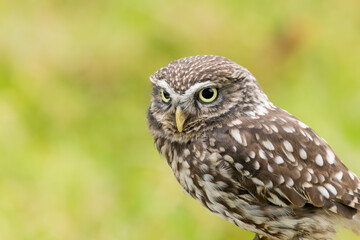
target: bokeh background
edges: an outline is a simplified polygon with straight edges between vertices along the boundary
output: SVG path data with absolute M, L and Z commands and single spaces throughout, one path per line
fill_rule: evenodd
M 0 0 L 0 239 L 11 240 L 76 240 L 143 240 L 186 240 L 252 239 L 253 235 L 213 215 L 183 193 L 166 163 L 157 153 L 147 128 L 146 113 L 150 97 L 149 75 L 172 60 L 186 56 L 201 54 L 214 54 L 228 57 L 246 67 L 253 73 L 274 103 L 286 109 L 312 127 L 328 141 L 341 158 L 356 174 L 360 175 L 360 6 L 359 0 L 279 1 L 262 0 L 246 1 L 231 0 L 219 1 L 191 0 L 174 1 L 156 0 L 149 1 L 87 0 Z M 356 239 L 355 235 L 345 230 L 341 230 L 336 239 Z

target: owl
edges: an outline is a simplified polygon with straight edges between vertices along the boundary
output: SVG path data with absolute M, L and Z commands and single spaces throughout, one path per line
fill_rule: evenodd
M 352 230 L 356 234 L 360 234 L 360 179 L 344 165 L 324 139 L 305 124 L 286 111 L 274 105 L 263 91 L 255 78 L 247 69 L 224 57 L 208 55 L 200 55 L 175 60 L 159 70 L 150 77 L 152 84 L 152 97 L 147 116 L 149 128 L 159 154 L 165 157 L 175 176 L 184 191 L 216 215 L 244 229 L 256 233 L 254 239 L 281 240 L 328 240 L 334 238 L 336 224 Z

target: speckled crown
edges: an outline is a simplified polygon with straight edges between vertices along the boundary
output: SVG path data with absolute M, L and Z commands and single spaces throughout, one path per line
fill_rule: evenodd
M 244 74 L 250 74 L 247 69 L 232 61 L 224 57 L 209 55 L 198 55 L 183 58 L 173 61 L 164 67 L 160 69 L 150 77 L 151 81 L 154 83 L 159 80 L 165 80 L 169 85 L 172 88 L 179 93 L 183 93 L 190 87 L 196 83 L 216 79 L 219 81 L 224 80 L 222 81 L 232 80 L 240 77 Z

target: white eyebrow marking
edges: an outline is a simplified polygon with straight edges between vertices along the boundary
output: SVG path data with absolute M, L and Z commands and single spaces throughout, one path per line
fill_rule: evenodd
M 200 82 L 193 85 L 188 89 L 186 90 L 184 94 L 183 93 L 181 99 L 186 99 L 197 92 L 198 91 L 203 88 L 211 86 L 215 86 L 213 85 L 215 84 L 209 81 L 205 81 L 207 82 Z
M 168 84 L 165 80 L 158 80 L 158 81 L 156 85 L 164 89 L 169 93 L 172 100 L 179 100 L 181 95 L 175 92 Z
M 195 94 L 198 91 L 203 88 L 211 86 L 215 86 L 214 85 L 213 83 L 209 81 L 197 83 L 192 86 L 188 89 L 186 90 L 184 94 L 180 94 L 174 91 L 165 80 L 158 80 L 156 85 L 164 89 L 170 94 L 171 98 L 175 101 L 184 101 L 188 100 L 188 98 Z

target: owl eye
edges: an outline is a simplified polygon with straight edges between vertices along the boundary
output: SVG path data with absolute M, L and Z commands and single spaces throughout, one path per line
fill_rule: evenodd
M 160 93 L 162 101 L 165 103 L 167 103 L 171 100 L 170 95 L 170 94 L 163 89 L 160 89 Z
M 199 100 L 202 102 L 206 103 L 210 103 L 214 101 L 217 97 L 218 96 L 218 92 L 216 88 L 212 87 L 208 87 L 210 88 L 205 88 L 200 91 L 199 94 Z

